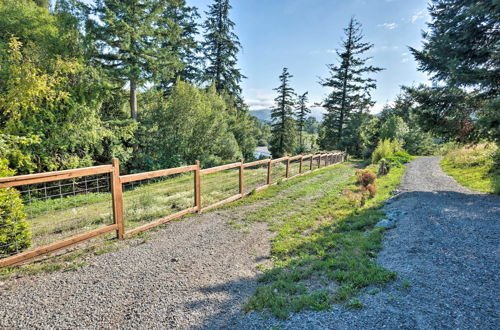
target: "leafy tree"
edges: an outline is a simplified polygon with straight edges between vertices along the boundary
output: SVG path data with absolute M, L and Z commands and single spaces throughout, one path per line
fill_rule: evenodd
M 169 26 L 170 21 L 163 14 L 168 5 L 167 0 L 132 0 L 128 1 L 110 0 L 98 0 L 94 9 L 95 16 L 89 15 L 88 27 L 95 41 L 94 48 L 95 59 L 115 78 L 123 83 L 128 82 L 130 93 L 129 99 L 132 118 L 137 119 L 137 89 L 147 82 L 156 81 L 161 77 L 166 80 L 174 76 L 174 73 L 182 68 L 180 61 L 177 57 L 173 56 L 172 45 L 169 46 L 170 31 L 176 31 Z
M 144 106 L 144 110 L 140 116 L 141 125 L 137 137 L 142 147 L 135 152 L 132 168 L 136 170 L 150 170 L 177 166 L 185 164 L 192 164 L 198 159 L 206 166 L 211 166 L 228 161 L 233 161 L 241 158 L 242 154 L 234 136 L 229 128 L 226 102 L 212 87 L 207 90 L 202 90 L 178 80 L 171 93 L 167 98 L 160 91 L 150 90 L 140 96 Z
M 311 111 L 307 106 L 308 99 L 307 94 L 308 96 L 308 92 L 303 93 L 305 94 L 299 95 L 297 105 L 296 104 L 297 110 L 297 120 L 299 132 L 299 145 L 300 149 L 304 149 L 303 138 L 303 134 L 305 125 L 306 117 Z
M 393 116 L 389 117 L 388 120 L 383 123 L 380 130 L 380 139 L 392 139 L 403 140 L 405 135 L 409 132 L 408 126 L 401 117 L 393 115 Z
M 320 139 L 320 146 L 324 149 L 344 149 L 357 148 L 347 143 L 345 129 L 354 115 L 367 111 L 374 103 L 371 98 L 370 91 L 376 87 L 375 79 L 366 77 L 367 74 L 375 73 L 383 69 L 366 64 L 370 58 L 361 56 L 371 49 L 374 45 L 362 41 L 363 37 L 360 23 L 353 18 L 349 22 L 348 27 L 344 30 L 345 38 L 342 43 L 342 50 L 338 50 L 337 54 L 341 62 L 337 65 L 332 64 L 328 66 L 331 76 L 321 82 L 322 86 L 328 87 L 333 89 L 324 101 L 323 105 L 326 109 L 328 113 L 324 116 L 323 129 L 323 133 Z
M 209 62 L 205 72 L 205 80 L 214 83 L 217 91 L 220 93 L 224 90 L 236 100 L 240 99 L 241 88 L 239 84 L 244 77 L 236 66 L 237 62 L 237 55 L 241 47 L 238 37 L 233 31 L 235 23 L 229 17 L 229 11 L 231 7 L 229 0 L 215 0 L 206 13 L 207 17 L 204 23 L 204 40 L 202 44 L 205 60 Z
M 290 85 L 290 80 L 293 76 L 289 73 L 287 68 L 284 68 L 282 73 L 279 77 L 281 82 L 280 86 L 274 89 L 279 94 L 274 100 L 276 103 L 276 107 L 271 110 L 272 126 L 272 136 L 270 150 L 274 157 L 282 157 L 283 155 L 294 151 L 296 135 L 295 131 L 294 108 L 294 101 L 295 93 L 293 89 Z

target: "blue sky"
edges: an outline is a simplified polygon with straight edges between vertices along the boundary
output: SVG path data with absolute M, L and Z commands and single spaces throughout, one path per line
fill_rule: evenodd
M 328 73 L 326 64 L 336 62 L 336 56 L 333 51 L 340 46 L 343 30 L 352 15 L 362 23 L 366 40 L 376 45 L 369 55 L 373 57 L 373 63 L 386 69 L 375 76 L 378 82 L 378 87 L 373 96 L 377 103 L 372 112 L 377 113 L 385 103 L 394 99 L 401 86 L 428 81 L 426 75 L 417 71 L 417 66 L 407 47 L 421 47 L 421 32 L 425 27 L 425 22 L 428 18 L 426 0 L 233 0 L 231 18 L 236 24 L 235 30 L 241 41 L 243 49 L 239 56 L 239 65 L 244 75 L 248 77 L 243 83 L 243 94 L 251 109 L 264 109 L 272 106 L 272 101 L 275 96 L 272 89 L 279 84 L 278 77 L 285 65 L 293 75 L 292 84 L 298 93 L 309 91 L 311 103 L 319 102 L 329 91 L 318 84 L 320 77 L 326 77 Z M 198 7 L 202 18 L 212 0 L 187 0 L 188 4 Z

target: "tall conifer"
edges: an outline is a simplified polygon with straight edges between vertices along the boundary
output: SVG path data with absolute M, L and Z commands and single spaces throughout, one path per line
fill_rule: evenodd
M 294 108 L 295 104 L 294 101 L 295 93 L 293 89 L 290 85 L 290 80 L 293 76 L 289 73 L 287 68 L 284 68 L 282 73 L 279 77 L 281 83 L 280 86 L 274 89 L 279 94 L 274 100 L 276 103 L 276 107 L 271 110 L 272 128 L 272 136 L 270 146 L 270 150 L 273 156 L 278 157 L 282 157 L 284 154 L 293 152 L 295 147 L 296 134 L 295 131 Z
M 337 51 L 340 63 L 337 65 L 332 64 L 328 66 L 331 76 L 320 83 L 326 87 L 332 88 L 331 92 L 324 101 L 323 104 L 327 111 L 324 117 L 323 129 L 320 139 L 320 146 L 324 149 L 330 149 L 338 148 L 342 149 L 350 147 L 343 142 L 345 128 L 354 115 L 358 113 L 367 112 L 374 103 L 369 92 L 376 87 L 376 83 L 374 79 L 366 76 L 368 74 L 375 73 L 383 69 L 366 64 L 371 58 L 362 56 L 373 47 L 373 44 L 364 42 L 360 23 L 351 17 L 348 27 L 344 29 L 345 37 L 342 43 L 342 49 Z
M 312 111 L 307 107 L 308 97 L 307 98 L 308 92 L 305 92 L 305 93 L 301 95 L 298 97 L 297 108 L 297 118 L 299 133 L 299 145 L 301 149 L 301 152 L 304 148 L 303 143 L 303 133 L 306 119 L 307 115 Z
M 224 91 L 231 95 L 236 103 L 241 99 L 240 95 L 241 91 L 240 83 L 244 77 L 237 67 L 237 56 L 240 49 L 241 45 L 237 36 L 233 31 L 235 24 L 229 17 L 229 12 L 231 7 L 229 0 L 215 0 L 206 13 L 207 17 L 203 26 L 205 31 L 204 36 L 204 42 L 202 43 L 205 60 L 209 62 L 204 75 L 206 81 L 214 83 L 219 94 Z

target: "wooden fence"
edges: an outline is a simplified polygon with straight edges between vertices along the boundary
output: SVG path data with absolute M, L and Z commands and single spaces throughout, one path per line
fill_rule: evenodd
M 194 165 L 127 175 L 119 175 L 119 159 L 113 159 L 112 164 L 85 168 L 43 173 L 0 178 L 0 188 L 9 188 L 89 176 L 101 174 L 108 174 L 111 178 L 110 182 L 112 202 L 113 223 L 56 242 L 18 253 L 0 259 L 0 268 L 14 265 L 35 257 L 39 256 L 115 231 L 118 239 L 122 239 L 126 237 L 181 217 L 187 214 L 196 212 L 201 213 L 241 198 L 252 192 L 245 193 L 245 179 L 244 170 L 249 167 L 267 165 L 267 176 L 265 184 L 254 189 L 260 191 L 278 182 L 273 182 L 273 165 L 281 162 L 286 163 L 284 180 L 311 172 L 316 169 L 323 167 L 337 164 L 346 160 L 346 153 L 323 153 L 321 154 L 301 155 L 290 157 L 284 157 L 276 159 L 265 159 L 248 163 L 240 162 L 209 168 L 201 169 L 199 160 Z M 193 206 L 127 231 L 125 229 L 123 194 L 123 184 L 188 172 L 194 172 L 193 188 L 194 194 Z M 239 170 L 239 192 L 235 195 L 202 208 L 201 197 L 201 177 L 205 175 L 236 168 Z M 292 161 L 299 162 L 299 172 L 291 177 L 290 173 L 290 165 Z

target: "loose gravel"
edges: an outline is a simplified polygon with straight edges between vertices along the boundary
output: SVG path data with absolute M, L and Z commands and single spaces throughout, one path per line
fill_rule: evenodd
M 398 273 L 398 280 L 383 288 L 369 288 L 359 298 L 365 307 L 360 310 L 351 310 L 335 305 L 331 311 L 298 313 L 283 321 L 257 313 L 243 313 L 240 306 L 255 291 L 257 271 L 256 266 L 268 260 L 271 234 L 263 223 L 256 223 L 243 230 L 236 230 L 227 224 L 235 210 L 217 211 L 171 223 L 152 235 L 152 239 L 144 244 L 118 250 L 92 259 L 92 264 L 73 272 L 48 274 L 22 283 L 0 294 L 0 328 L 92 328 L 115 329 L 139 328 L 260 329 L 276 326 L 286 329 L 378 329 L 382 328 L 457 329 L 497 329 L 499 314 L 499 243 L 500 197 L 472 192 L 462 187 L 440 170 L 437 157 L 422 157 L 410 163 L 397 195 L 384 206 L 392 219 L 396 219 L 397 227 L 387 231 L 378 262 L 383 266 Z

